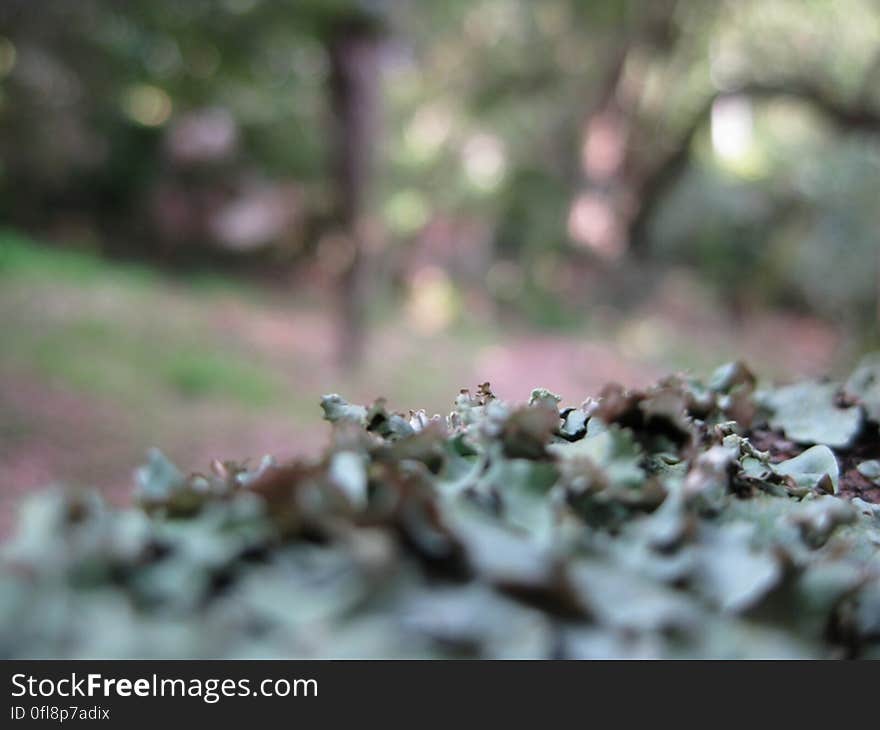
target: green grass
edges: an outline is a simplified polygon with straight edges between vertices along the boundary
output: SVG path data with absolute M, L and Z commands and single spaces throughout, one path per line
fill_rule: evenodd
M 89 394 L 124 399 L 147 397 L 156 392 L 192 398 L 216 398 L 236 401 L 243 405 L 259 407 L 271 404 L 284 388 L 273 372 L 237 353 L 224 351 L 214 347 L 197 345 L 195 341 L 164 341 L 153 346 L 106 322 L 84 322 L 67 329 L 48 329 L 38 337 L 19 343 L 14 357 L 22 366 L 32 368 L 49 380 Z
M 155 283 L 156 274 L 147 267 L 134 264 L 109 264 L 90 251 L 49 247 L 37 244 L 30 239 L 12 231 L 0 229 L 0 277 L 19 279 L 50 279 L 82 284 L 89 284 L 104 279 L 110 272 L 114 277 L 124 279 L 126 283 L 146 286 Z
M 177 350 L 169 355 L 160 366 L 160 373 L 164 382 L 188 397 L 210 397 L 233 398 L 243 403 L 258 406 L 268 406 L 279 394 L 280 388 L 275 378 L 260 369 L 258 365 L 215 352 Z
M 0 323 L 0 334 L 6 344 L 3 361 L 81 392 L 135 403 L 162 394 L 172 397 L 226 399 L 254 408 L 271 404 L 285 388 L 277 374 L 245 352 L 205 331 L 205 321 L 217 296 L 237 294 L 236 282 L 201 279 L 200 284 L 181 293 L 179 285 L 144 267 L 107 262 L 87 252 L 42 247 L 21 236 L 3 231 L 0 235 L 0 277 L 3 281 L 0 304 L 6 314 Z

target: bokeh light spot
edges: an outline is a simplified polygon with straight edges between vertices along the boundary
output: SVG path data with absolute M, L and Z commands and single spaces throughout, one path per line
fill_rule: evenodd
M 144 126 L 161 126 L 170 118 L 173 106 L 170 96 L 163 90 L 155 85 L 140 84 L 128 88 L 123 96 L 122 105 L 124 113 L 135 122 Z

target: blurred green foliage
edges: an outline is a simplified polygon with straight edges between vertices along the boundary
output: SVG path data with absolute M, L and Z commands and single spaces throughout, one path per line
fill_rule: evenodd
M 220 257 L 214 214 L 260 190 L 296 186 L 281 205 L 297 214 L 233 261 L 256 255 L 284 265 L 316 265 L 333 273 L 338 264 L 322 235 L 332 228 L 331 117 L 328 100 L 328 38 L 356 25 L 384 37 L 384 124 L 371 223 L 377 234 L 374 255 L 382 260 L 375 286 L 407 281 L 425 263 L 445 269 L 456 288 L 486 292 L 501 311 L 523 314 L 539 325 L 566 324 L 597 303 L 642 297 L 645 277 L 620 279 L 614 272 L 631 265 L 616 249 L 630 244 L 629 220 L 650 202 L 645 243 L 654 272 L 663 264 L 688 266 L 735 305 L 785 305 L 858 327 L 874 322 L 880 164 L 875 128 L 831 124 L 823 105 L 807 95 L 757 98 L 699 117 L 714 96 L 750 84 L 814 84 L 848 108 L 876 110 L 880 14 L 869 0 L 624 1 L 492 0 L 440 2 L 247 0 L 27 2 L 11 0 L 0 11 L 0 220 L 106 251 L 177 262 L 191 256 Z M 188 118 L 216 123 L 235 138 L 221 155 L 196 163 L 175 161 L 173 141 Z M 596 137 L 607 167 L 622 144 L 620 167 L 598 174 L 585 157 L 592 121 L 611 121 Z M 683 146 L 686 163 L 670 185 L 655 195 L 644 182 Z M 572 206 L 588 192 L 587 218 L 572 229 Z

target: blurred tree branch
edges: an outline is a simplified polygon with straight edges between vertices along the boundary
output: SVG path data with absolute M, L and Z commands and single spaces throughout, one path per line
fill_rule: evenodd
M 851 101 L 843 100 L 818 84 L 803 80 L 775 82 L 749 82 L 730 90 L 721 91 L 708 97 L 668 153 L 652 166 L 634 182 L 635 193 L 633 197 L 638 203 L 628 225 L 628 241 L 630 249 L 639 254 L 647 247 L 648 227 L 665 196 L 673 187 L 687 168 L 695 138 L 702 128 L 708 123 L 713 106 L 720 97 L 743 96 L 758 100 L 776 98 L 791 98 L 808 105 L 844 132 L 861 132 L 880 133 L 880 110 L 863 96 Z

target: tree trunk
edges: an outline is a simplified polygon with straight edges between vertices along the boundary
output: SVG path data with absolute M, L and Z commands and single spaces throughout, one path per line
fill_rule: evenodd
M 365 224 L 372 192 L 373 172 L 373 152 L 377 145 L 380 98 L 379 57 L 381 42 L 374 32 L 353 26 L 339 28 L 328 41 L 328 53 L 330 61 L 330 88 L 332 109 L 335 125 L 334 152 L 334 177 L 338 221 L 347 250 L 345 254 L 346 263 L 339 277 L 338 288 L 340 319 L 338 356 L 342 366 L 352 368 L 358 365 L 363 355 L 365 318 L 367 295 L 363 273 Z

